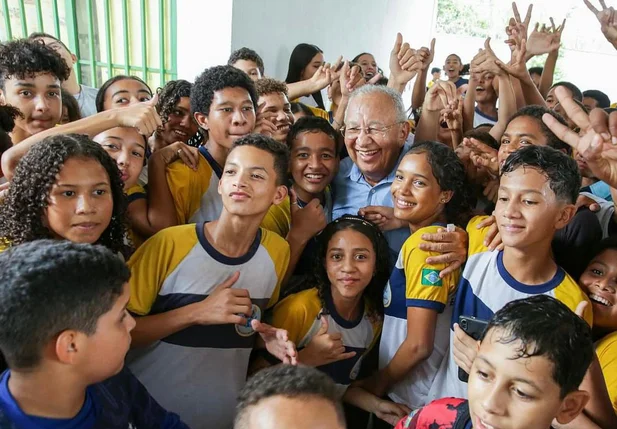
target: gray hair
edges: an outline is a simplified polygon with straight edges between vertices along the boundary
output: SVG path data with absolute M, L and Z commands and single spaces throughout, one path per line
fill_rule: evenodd
M 403 122 L 407 120 L 407 115 L 401 95 L 395 90 L 386 86 L 380 85 L 373 85 L 367 84 L 353 91 L 349 98 L 349 102 L 345 114 L 345 120 L 347 119 L 349 106 L 352 99 L 358 96 L 377 94 L 384 94 L 391 99 L 394 108 L 396 113 L 396 121 Z

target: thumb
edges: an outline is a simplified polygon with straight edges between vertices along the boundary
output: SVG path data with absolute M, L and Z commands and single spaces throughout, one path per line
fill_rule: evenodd
M 588 302 L 586 301 L 581 301 L 577 306 L 575 312 L 575 314 L 581 318 L 584 318 L 584 313 L 588 305 Z
M 434 37 L 431 41 L 430 46 L 430 50 L 433 55 L 434 53 L 434 52 L 436 40 Z
M 401 33 L 397 33 L 396 39 L 393 50 L 392 51 L 393 54 L 398 55 L 399 52 L 401 48 L 403 41 L 402 35 Z
M 297 212 L 297 211 L 301 209 L 299 208 L 297 195 L 295 191 L 290 186 L 289 190 L 290 204 L 290 211 L 293 213 Z
M 382 74 L 381 73 L 377 73 L 375 76 L 368 81 L 368 84 L 375 84 L 382 78 Z
M 310 201 L 309 205 L 312 207 L 316 207 L 320 205 L 320 200 L 318 198 L 314 198 L 314 199 Z
M 322 315 L 320 319 L 321 321 L 321 325 L 317 335 L 323 335 L 327 334 L 328 330 L 328 324 L 327 317 L 324 315 Z
M 158 104 L 159 98 L 159 94 L 157 93 L 155 93 L 152 99 L 148 101 L 145 102 L 146 104 L 151 106 L 155 106 Z
M 240 273 L 239 271 L 236 271 L 226 280 L 215 288 L 215 291 L 231 288 L 236 282 L 239 279 Z

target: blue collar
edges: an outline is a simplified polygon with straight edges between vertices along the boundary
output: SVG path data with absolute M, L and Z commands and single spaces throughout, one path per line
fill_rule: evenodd
M 220 178 L 222 177 L 222 168 L 216 161 L 209 152 L 204 145 L 203 145 L 199 147 L 199 151 L 200 153 L 208 163 L 211 167 L 215 174 Z

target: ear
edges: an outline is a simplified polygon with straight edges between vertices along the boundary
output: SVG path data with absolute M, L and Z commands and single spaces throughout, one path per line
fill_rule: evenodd
M 287 197 L 288 193 L 288 189 L 287 187 L 283 185 L 278 185 L 280 186 L 277 186 L 275 194 L 272 201 L 272 204 L 277 205 L 279 204 Z
M 0 105 L 5 105 L 6 103 L 6 101 L 4 91 L 3 89 L 0 89 Z
M 71 58 L 72 62 L 71 67 L 74 65 L 78 62 L 78 60 L 75 54 L 71 54 Z
M 399 135 L 399 146 L 402 148 L 410 132 L 410 126 L 409 121 L 405 120 L 402 124 L 402 126 Z
M 208 116 L 201 112 L 195 112 L 194 114 L 194 118 L 196 122 L 199 127 L 205 130 L 208 130 Z
M 577 210 L 574 204 L 567 204 L 562 208 L 554 228 L 559 229 L 564 228 L 572 219 L 576 214 Z
M 440 194 L 440 203 L 445 204 L 447 204 L 451 199 L 453 197 L 454 193 L 453 191 L 442 191 Z
M 81 343 L 80 338 L 83 334 L 73 330 L 65 330 L 58 335 L 55 342 L 55 353 L 58 360 L 63 363 L 68 364 L 75 364 L 79 356 L 79 352 L 81 349 Z
M 558 413 L 555 418 L 559 424 L 565 425 L 571 422 L 582 412 L 590 398 L 590 395 L 587 391 L 580 390 L 569 393 L 563 400 L 562 404 Z

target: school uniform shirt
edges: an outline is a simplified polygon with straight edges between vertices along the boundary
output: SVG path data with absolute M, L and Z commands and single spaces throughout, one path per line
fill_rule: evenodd
M 462 77 L 459 77 L 459 78 L 455 83 L 456 88 L 458 88 L 469 83 L 469 80 Z
M 202 301 L 233 274 L 239 270 L 241 276 L 232 287 L 249 291 L 253 306 L 252 318 L 260 319 L 263 312 L 277 302 L 281 283 L 289 261 L 289 247 L 286 241 L 274 233 L 260 228 L 247 254 L 233 259 L 219 253 L 204 235 L 204 223 L 167 228 L 157 233 L 143 244 L 128 262 L 131 271 L 129 311 L 139 316 L 159 314 Z M 237 395 L 245 382 L 249 358 L 257 338 L 249 322 L 246 326 L 232 324 L 191 326 L 162 339 L 141 352 L 137 349 L 130 359 L 130 368 L 156 399 L 166 408 L 177 413 L 191 428 L 227 428 L 232 426 Z
M 408 416 L 402 419 L 395 427 L 395 429 L 434 429 L 438 428 L 449 429 L 472 429 L 472 421 L 470 415 L 468 401 L 456 398 L 444 398 L 435 401 L 420 409 L 414 411 Z
M 29 415 L 23 412 L 8 389 L 8 382 L 11 372 L 10 370 L 3 372 L 0 381 L 0 428 L 5 429 L 154 429 L 189 429 L 176 414 L 167 411 L 154 400 L 143 386 L 128 369 L 124 368 L 120 373 L 102 382 L 89 386 L 86 390 L 85 401 L 80 411 L 74 418 L 68 419 L 47 418 Z
M 138 183 L 129 188 L 125 191 L 128 201 L 128 205 L 135 201 L 143 199 L 147 199 L 147 195 L 145 190 L 143 186 Z M 139 247 L 143 244 L 144 240 L 139 234 L 135 233 L 131 226 L 128 230 L 128 235 L 131 241 L 133 248 L 137 249 Z
M 581 194 L 590 198 L 600 205 L 600 210 L 594 213 L 598 221 L 602 231 L 602 239 L 606 238 L 612 235 L 617 235 L 617 225 L 614 219 L 615 207 L 614 202 L 610 202 L 588 192 L 581 192 Z
M 177 215 L 178 224 L 197 223 L 215 220 L 219 218 L 223 208 L 222 199 L 218 192 L 218 183 L 222 174 L 222 168 L 203 145 L 199 150 L 198 170 L 194 171 L 181 160 L 177 160 L 168 166 L 166 172 L 168 186 L 173 197 Z
M 617 413 L 617 332 L 613 332 L 597 342 L 596 347 L 596 352 L 600 364 L 611 402 L 616 413 Z
M 272 318 L 273 326 L 287 330 L 290 340 L 296 344 L 298 350 L 305 348 L 321 328 L 324 318 L 328 321 L 328 334 L 340 333 L 346 353 L 351 352 L 356 352 L 355 357 L 316 367 L 329 375 L 337 384 L 342 386 L 341 393 L 357 378 L 365 355 L 370 351 L 380 334 L 382 325 L 381 319 L 375 319 L 369 316 L 369 309 L 367 304 L 356 320 L 349 321 L 340 316 L 337 312 L 330 292 L 324 297 L 325 305 L 320 301 L 317 288 L 312 288 L 287 297 L 274 308 Z
M 503 261 L 503 251 L 488 251 L 483 242 L 487 228 L 477 229 L 477 225 L 487 217 L 479 216 L 472 219 L 467 226 L 469 241 L 468 258 L 459 283 L 454 304 L 450 334 L 450 349 L 442 363 L 429 394 L 429 400 L 452 396 L 453 397 L 467 398 L 467 384 L 458 380 L 458 368 L 452 355 L 453 341 L 453 324 L 458 322 L 460 315 L 471 316 L 487 321 L 509 302 L 541 294 L 550 296 L 560 301 L 573 311 L 582 300 L 589 303 L 583 317 L 591 326 L 593 319 L 591 303 L 572 277 L 570 277 L 560 266 L 551 280 L 541 285 L 526 285 L 517 281 L 507 270 Z
M 459 270 L 441 279 L 438 274 L 445 268 L 447 264 L 427 264 L 426 259 L 430 256 L 437 256 L 437 253 L 421 250 L 419 246 L 423 234 L 436 233 L 438 229 L 446 226 L 435 224 L 418 230 L 409 237 L 401 248 L 395 267 L 384 292 L 384 308 L 385 312 L 384 327 L 379 350 L 379 368 L 382 369 L 388 365 L 407 336 L 407 308 L 411 307 L 424 308 L 436 311 L 438 315 L 435 330 L 433 352 L 426 360 L 418 364 L 387 393 L 394 402 L 406 404 L 413 409 L 421 407 L 426 404 L 430 387 L 444 357 L 448 350 L 449 328 L 452 311 L 452 301 L 460 274 Z
M 480 125 L 487 124 L 491 124 L 493 125 L 497 123 L 498 119 L 498 118 L 486 115 L 479 110 L 477 106 L 476 105 L 475 111 L 473 125 L 474 128 Z
M 80 85 L 81 90 L 80 93 L 74 96 L 78 103 L 79 108 L 82 119 L 83 118 L 97 114 L 96 105 L 96 97 L 99 89 L 83 85 Z

